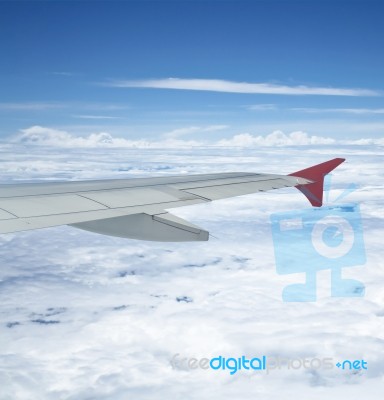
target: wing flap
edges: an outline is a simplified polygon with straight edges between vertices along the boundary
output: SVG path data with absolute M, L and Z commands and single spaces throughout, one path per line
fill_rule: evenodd
M 130 215 L 81 223 L 71 224 L 71 226 L 96 233 L 125 238 L 153 241 L 170 242 L 205 241 L 209 240 L 209 233 L 185 220 L 168 213 L 164 213 L 157 215 L 151 215 L 144 213 Z

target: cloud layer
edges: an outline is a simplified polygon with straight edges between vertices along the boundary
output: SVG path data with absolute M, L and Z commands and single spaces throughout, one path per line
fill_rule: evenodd
M 156 400 L 160 398 L 221 399 L 258 397 L 279 400 L 282 395 L 300 400 L 329 398 L 378 399 L 383 388 L 384 360 L 382 351 L 383 287 L 383 176 L 382 149 L 372 146 L 309 145 L 304 152 L 302 147 L 224 148 L 174 149 L 84 148 L 26 146 L 15 144 L 1 149 L 0 175 L 3 181 L 102 178 L 240 171 L 289 173 L 342 153 L 348 160 L 335 171 L 330 196 L 332 202 L 352 181 L 360 187 L 345 200 L 360 202 L 363 215 L 367 265 L 343 269 L 344 276 L 363 281 L 368 289 L 365 298 L 330 298 L 329 275 L 318 273 L 318 303 L 288 304 L 281 301 L 281 291 L 288 284 L 304 281 L 303 274 L 281 275 L 276 274 L 269 217 L 277 211 L 307 208 L 304 197 L 293 188 L 236 198 L 177 210 L 177 214 L 209 230 L 216 237 L 205 243 L 181 244 L 148 243 L 103 236 L 65 227 L 0 236 L 0 326 L 1 344 L 0 365 L 1 399 L 110 399 L 125 400 L 129 398 Z M 242 371 L 233 376 L 226 371 L 184 370 L 170 367 L 170 359 L 177 353 L 184 357 L 247 356 L 263 354 L 294 358 L 312 357 L 365 358 L 369 367 L 367 373 L 333 370 L 281 370 L 268 374 Z
M 210 125 L 208 126 L 193 126 L 181 128 L 165 133 L 162 140 L 149 140 L 145 139 L 133 140 L 122 138 L 117 138 L 106 132 L 93 133 L 84 137 L 74 135 L 66 131 L 42 126 L 34 126 L 24 129 L 18 134 L 11 138 L 10 142 L 28 145 L 33 145 L 70 148 L 77 147 L 134 148 L 160 148 L 205 147 L 243 147 L 276 146 L 292 146 L 297 145 L 301 146 L 314 145 L 337 144 L 364 145 L 384 145 L 384 138 L 364 138 L 353 140 L 337 140 L 332 138 L 312 135 L 301 131 L 295 131 L 288 134 L 278 130 L 266 135 L 253 135 L 249 133 L 245 133 L 237 134 L 229 138 L 225 138 L 217 140 L 211 140 L 207 139 L 203 140 L 180 139 L 180 137 L 198 133 L 205 133 L 216 132 L 228 128 L 224 125 Z

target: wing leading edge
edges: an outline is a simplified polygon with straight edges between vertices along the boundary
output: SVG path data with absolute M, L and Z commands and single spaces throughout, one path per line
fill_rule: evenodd
M 305 195 L 313 206 L 320 207 L 322 202 L 324 176 L 345 160 L 337 158 L 321 164 L 287 175 L 244 173 L 227 173 L 173 176 L 167 177 L 96 181 L 4 185 L 0 186 L 0 234 L 63 225 L 68 225 L 78 228 L 107 235 L 144 240 L 161 241 L 203 241 L 209 238 L 209 232 L 165 211 L 167 209 L 202 203 L 237 196 L 287 187 L 296 187 Z

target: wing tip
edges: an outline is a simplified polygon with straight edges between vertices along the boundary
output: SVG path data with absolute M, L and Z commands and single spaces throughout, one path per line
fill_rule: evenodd
M 323 203 L 323 195 L 324 177 L 333 170 L 346 160 L 345 158 L 334 158 L 334 159 L 324 162 L 302 170 L 289 174 L 289 176 L 293 176 L 310 180 L 312 181 L 312 183 L 306 184 L 299 184 L 294 186 L 304 194 L 313 207 L 321 207 Z

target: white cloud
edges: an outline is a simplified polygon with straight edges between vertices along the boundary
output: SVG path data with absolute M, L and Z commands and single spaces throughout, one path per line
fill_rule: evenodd
M 169 138 L 162 141 L 151 141 L 144 139 L 134 140 L 130 140 L 122 138 L 115 138 L 110 134 L 106 132 L 92 133 L 86 137 L 75 136 L 66 131 L 39 126 L 32 126 L 32 127 L 21 130 L 21 134 L 16 135 L 12 140 L 13 143 L 19 143 L 31 145 L 36 145 L 58 147 L 90 147 L 133 148 L 179 147 L 188 146 L 196 146 L 202 143 L 190 140 L 178 140 L 175 138 Z
M 194 126 L 175 129 L 163 135 L 165 139 L 159 140 L 151 140 L 145 139 L 131 140 L 123 138 L 114 137 L 109 133 L 105 132 L 93 133 L 87 136 L 76 136 L 66 131 L 57 129 L 39 126 L 34 126 L 21 130 L 21 133 L 11 138 L 10 142 L 30 145 L 34 145 L 69 148 L 72 147 L 96 148 L 94 147 L 117 148 L 167 148 L 200 147 L 246 147 L 275 146 L 300 146 L 334 144 L 363 145 L 384 145 L 384 138 L 363 138 L 352 140 L 338 140 L 328 137 L 312 135 L 302 131 L 294 131 L 288 134 L 278 130 L 266 135 L 253 135 L 249 133 L 245 133 L 237 134 L 229 138 L 225 138 L 216 140 L 194 140 L 178 139 L 182 136 L 194 133 L 204 133 L 219 131 L 229 127 L 225 125 L 210 125 L 208 126 Z
M 240 134 L 236 135 L 229 139 L 222 139 L 216 145 L 229 147 L 234 146 L 244 147 L 267 146 L 286 146 L 299 145 L 322 144 L 331 144 L 335 142 L 335 140 L 331 138 L 327 138 L 316 136 L 309 136 L 307 133 L 299 131 L 293 132 L 287 135 L 281 131 L 275 131 L 265 136 L 254 136 L 248 133 Z
M 291 132 L 289 135 L 279 130 L 277 130 L 265 136 L 258 135 L 257 136 L 246 133 L 235 135 L 232 138 L 220 140 L 214 145 L 228 147 L 240 147 L 277 146 L 297 146 L 320 145 L 332 144 L 363 145 L 384 145 L 384 138 L 365 138 L 350 140 L 343 139 L 337 140 L 329 137 L 325 137 L 307 134 L 306 132 L 298 131 Z
M 39 126 L 32 126 L 32 127 L 21 130 L 21 133 L 14 138 L 14 142 L 17 142 L 25 144 L 31 144 L 48 146 L 69 147 L 74 147 L 78 146 L 83 147 L 91 147 L 99 145 L 107 145 L 113 143 L 114 140 L 110 134 L 106 133 L 94 133 L 85 138 L 81 137 L 76 137 L 65 131 Z
M 318 95 L 341 96 L 377 96 L 381 94 L 377 91 L 368 89 L 348 88 L 316 87 L 311 87 L 302 85 L 298 86 L 291 86 L 266 83 L 259 83 L 237 82 L 213 79 L 191 79 L 170 78 L 166 79 L 139 80 L 133 81 L 126 80 L 118 81 L 113 81 L 105 84 L 105 86 L 126 88 L 128 87 L 147 88 L 166 89 L 189 90 L 207 91 L 237 93 L 262 94 L 295 95 Z
M 342 142 L 346 144 L 359 145 L 377 145 L 384 146 L 384 138 L 360 138 L 362 139 L 350 140 L 345 140 Z
M 178 128 L 164 134 L 164 137 L 172 139 L 187 135 L 194 133 L 214 132 L 217 131 L 223 130 L 228 128 L 228 126 L 226 125 L 210 125 L 208 126 L 193 126 L 181 128 Z

